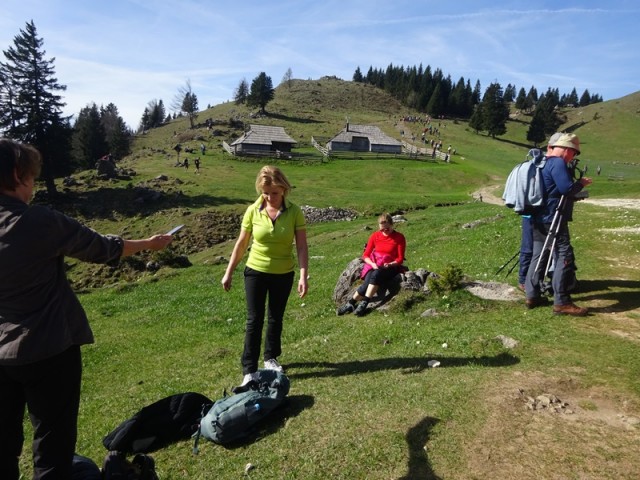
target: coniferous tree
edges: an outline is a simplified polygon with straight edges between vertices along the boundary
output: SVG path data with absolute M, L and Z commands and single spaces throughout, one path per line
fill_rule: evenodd
M 516 96 L 516 87 L 510 84 L 508 84 L 504 91 L 504 98 L 506 102 L 513 102 Z
M 109 153 L 107 144 L 105 131 L 101 121 L 101 117 L 95 102 L 81 110 L 73 128 L 72 143 L 72 156 L 75 167 L 83 169 L 90 169 L 94 167 L 97 160 L 103 156 Z
M 252 82 L 250 92 L 246 103 L 250 106 L 256 106 L 260 107 L 260 113 L 266 113 L 265 106 L 273 99 L 275 94 L 271 78 L 267 76 L 265 72 L 261 72 Z
M 529 112 L 534 108 L 538 100 L 538 94 L 537 89 L 533 86 L 532 86 L 527 94 L 527 95 L 525 103 L 525 110 Z
M 359 66 L 355 69 L 357 70 L 354 72 L 352 80 L 355 82 L 362 83 L 364 79 L 364 78 Z
M 457 83 L 451 94 L 449 101 L 448 113 L 457 116 L 465 116 L 467 107 L 468 101 L 466 97 L 466 91 L 465 82 L 462 76 Z
M 57 193 L 54 181 L 54 173 L 65 173 L 69 168 L 68 160 L 69 156 L 71 131 L 68 118 L 62 116 L 62 109 L 65 105 L 61 96 L 55 93 L 66 90 L 66 86 L 59 84 L 55 77 L 54 58 L 46 61 L 43 40 L 37 36 L 35 24 L 32 20 L 14 39 L 14 45 L 3 51 L 6 61 L 0 63 L 0 122 L 0 129 L 7 136 L 32 144 L 41 152 L 43 159 L 42 175 L 50 195 Z
M 442 93 L 441 83 L 440 82 L 436 84 L 435 89 L 432 94 L 427 105 L 426 110 L 429 114 L 435 117 L 440 115 L 444 113 L 444 101 Z
M 526 102 L 527 97 L 526 94 L 525 90 L 522 86 L 516 98 L 515 105 L 516 109 L 522 111 L 526 110 L 527 103 Z
M 481 85 L 479 80 L 477 80 L 472 93 L 472 101 L 474 106 L 480 104 L 482 96 L 481 95 Z
M 148 121 L 146 127 L 149 128 L 156 128 L 162 125 L 164 121 L 166 116 L 166 112 L 163 101 L 161 100 L 152 99 L 148 104 L 147 109 L 149 114 Z
M 578 106 L 579 102 L 579 100 L 575 86 L 567 98 L 567 105 L 573 106 L 574 107 Z
M 145 109 L 142 115 L 138 129 L 138 132 L 144 132 L 150 128 L 150 114 L 149 107 L 145 107 Z
M 483 130 L 484 130 L 484 117 L 482 109 L 482 103 L 478 103 L 475 107 L 469 121 L 469 125 L 476 133 L 476 134 Z
M 503 135 L 506 131 L 506 122 L 509 117 L 509 109 L 507 104 L 504 100 L 502 88 L 499 83 L 494 82 L 486 89 L 482 102 L 482 107 L 484 128 L 493 139 L 498 135 Z
M 109 103 L 106 108 L 101 108 L 100 114 L 101 120 L 105 133 L 105 138 L 108 145 L 109 152 L 113 155 L 114 159 L 118 160 L 129 154 L 130 149 L 132 133 L 120 115 L 117 108 L 113 103 Z
M 545 130 L 545 124 L 544 113 L 541 108 L 536 108 L 532 117 L 527 133 L 527 140 L 531 141 L 537 147 L 540 143 L 544 141 L 546 137 Z
M 579 103 L 580 106 L 583 107 L 589 105 L 591 102 L 591 96 L 587 88 L 585 90 L 580 98 Z
M 235 91 L 234 95 L 234 99 L 235 103 L 239 105 L 246 103 L 249 93 L 249 85 L 244 77 L 239 83 Z

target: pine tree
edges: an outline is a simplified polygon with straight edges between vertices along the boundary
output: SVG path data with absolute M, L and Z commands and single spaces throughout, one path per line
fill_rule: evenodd
M 43 159 L 42 173 L 49 195 L 57 194 L 53 176 L 57 172 L 66 172 L 69 167 L 68 161 L 70 148 L 70 137 L 71 131 L 68 118 L 62 116 L 62 109 L 65 105 L 61 96 L 55 93 L 66 90 L 66 86 L 59 84 L 55 77 L 54 58 L 46 61 L 43 40 L 37 36 L 37 30 L 32 20 L 14 39 L 14 45 L 3 51 L 6 61 L 0 63 L 0 113 L 0 129 L 8 136 L 33 145 L 41 152 Z
M 275 94 L 271 78 L 267 76 L 265 72 L 261 72 L 252 82 L 250 92 L 246 103 L 250 106 L 259 106 L 262 114 L 266 113 L 265 106 L 273 99 Z
M 72 156 L 75 166 L 82 169 L 89 169 L 94 168 L 96 161 L 103 156 L 109 154 L 105 131 L 101 121 L 101 117 L 95 102 L 93 104 L 82 109 L 80 112 L 73 128 L 72 143 Z
M 544 141 L 546 137 L 545 130 L 545 124 L 544 113 L 541 108 L 536 108 L 530 123 L 527 133 L 527 140 L 531 141 L 537 147 L 540 143 Z
M 498 135 L 503 135 L 506 131 L 506 122 L 509 117 L 509 108 L 503 97 L 503 92 L 499 83 L 495 82 L 490 85 L 485 92 L 482 102 L 484 128 L 493 139 Z
M 240 105 L 246 103 L 249 93 L 249 85 L 244 77 L 239 83 L 235 91 L 234 96 L 234 100 L 237 105 Z
M 580 98 L 579 103 L 580 106 L 583 107 L 589 105 L 591 102 L 591 96 L 587 88 L 585 90 Z
M 132 137 L 132 133 L 120 115 L 116 106 L 112 102 L 105 108 L 101 108 L 100 114 L 102 123 L 105 133 L 109 151 L 113 156 L 116 161 L 129 154 Z
M 527 103 L 526 100 L 527 99 L 526 94 L 524 88 L 521 88 L 516 98 L 515 106 L 517 110 L 521 110 L 522 111 L 526 110 Z
M 355 82 L 362 83 L 364 80 L 362 73 L 359 66 L 358 66 L 354 72 L 352 80 Z
M 484 121 L 483 116 L 482 105 L 481 103 L 476 105 L 472 114 L 469 121 L 469 125 L 477 134 L 484 129 Z

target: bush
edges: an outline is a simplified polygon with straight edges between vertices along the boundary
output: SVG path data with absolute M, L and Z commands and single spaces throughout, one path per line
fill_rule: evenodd
M 430 291 L 438 295 L 454 291 L 461 288 L 461 285 L 463 277 L 463 273 L 461 268 L 450 263 L 439 276 L 428 277 L 427 282 Z

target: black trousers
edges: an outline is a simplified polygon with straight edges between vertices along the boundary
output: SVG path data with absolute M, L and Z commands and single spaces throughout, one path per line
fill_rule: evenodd
M 259 272 L 246 266 L 244 276 L 247 311 L 247 319 L 243 354 L 241 361 L 244 374 L 257 372 L 265 313 L 266 310 L 268 320 L 264 344 L 264 359 L 275 359 L 281 355 L 281 336 L 283 325 L 283 318 L 289 296 L 293 286 L 294 272 L 283 274 L 274 274 Z
M 74 346 L 51 358 L 27 365 L 13 366 L 0 366 L 0 480 L 19 480 L 18 458 L 21 453 L 24 440 L 23 423 L 25 408 L 27 408 L 33 429 L 33 440 L 32 445 L 34 469 L 33 480 L 70 480 L 72 463 L 77 437 L 77 419 L 79 406 L 82 365 L 80 347 Z
M 383 297 L 386 292 L 381 289 L 392 279 L 399 273 L 398 267 L 391 267 L 387 268 L 372 269 L 366 274 L 362 284 L 357 289 L 357 293 L 362 296 L 366 296 L 366 291 L 369 285 L 376 285 L 382 290 L 378 293 Z

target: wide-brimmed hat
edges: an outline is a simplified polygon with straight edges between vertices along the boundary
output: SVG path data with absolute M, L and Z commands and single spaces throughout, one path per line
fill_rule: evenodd
M 556 132 L 550 137 L 548 142 L 547 145 L 547 146 L 551 146 L 555 144 L 554 143 L 558 141 L 563 134 L 562 132 Z
M 549 147 L 558 147 L 571 148 L 575 150 L 580 155 L 580 142 L 578 136 L 574 134 L 568 133 L 561 134 L 553 143 L 550 139 Z

